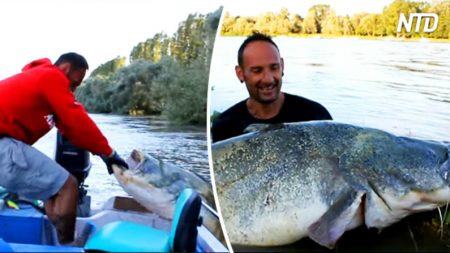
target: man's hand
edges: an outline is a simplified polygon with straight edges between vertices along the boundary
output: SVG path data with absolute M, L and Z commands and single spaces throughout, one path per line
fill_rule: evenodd
M 113 173 L 112 164 L 115 164 L 123 167 L 127 169 L 128 169 L 128 166 L 126 162 L 119 156 L 115 150 L 114 149 L 112 153 L 110 156 L 106 156 L 102 155 L 100 156 L 105 163 L 107 167 L 109 175 Z

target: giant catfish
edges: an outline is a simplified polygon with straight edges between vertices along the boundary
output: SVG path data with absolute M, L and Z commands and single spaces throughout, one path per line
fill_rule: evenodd
M 188 187 L 193 189 L 199 193 L 202 198 L 202 202 L 201 215 L 203 219 L 203 224 L 222 241 L 223 233 L 215 209 L 215 203 L 211 185 L 207 181 L 197 174 L 156 158 L 150 155 L 145 154 L 138 150 L 133 150 L 126 161 L 129 167 L 129 171 L 117 166 L 113 166 L 114 174 L 122 188 L 139 203 L 146 208 L 164 218 L 171 220 L 174 214 L 175 203 L 182 190 Z
M 344 232 L 364 224 L 369 228 L 384 228 L 413 213 L 434 209 L 450 201 L 449 174 L 450 167 L 449 156 L 449 143 L 422 140 L 396 136 L 380 130 L 329 121 L 314 121 L 301 123 L 289 123 L 246 134 L 216 143 L 212 145 L 212 158 L 219 205 L 229 239 L 234 244 L 261 246 L 269 246 L 289 244 L 307 236 L 323 246 L 332 248 Z

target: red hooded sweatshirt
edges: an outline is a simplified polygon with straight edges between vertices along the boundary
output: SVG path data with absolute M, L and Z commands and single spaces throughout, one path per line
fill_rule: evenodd
M 104 136 L 93 121 L 90 118 L 82 105 L 76 102 L 74 95 L 70 90 L 69 81 L 65 75 L 60 69 L 53 65 L 49 59 L 40 59 L 30 63 L 23 68 L 21 73 L 0 81 L 0 135 L 5 135 L 16 139 L 31 145 L 48 132 L 55 125 L 72 143 L 78 147 L 99 155 L 110 155 L 112 150 Z

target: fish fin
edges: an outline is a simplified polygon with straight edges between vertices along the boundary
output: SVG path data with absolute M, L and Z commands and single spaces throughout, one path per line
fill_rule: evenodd
M 283 125 L 285 124 L 281 123 L 268 124 L 260 123 L 255 123 L 246 127 L 243 132 L 245 133 L 261 131 L 261 132 L 265 132 L 276 129 L 279 129 L 285 126 Z
M 350 190 L 341 195 L 339 199 L 334 203 L 330 207 L 319 219 L 308 227 L 309 237 L 313 240 L 321 245 L 333 249 L 337 241 L 345 231 L 354 227 L 356 223 L 362 222 L 362 217 L 358 216 L 358 212 L 360 209 L 362 198 L 365 193 L 360 191 Z M 356 221 L 355 219 L 361 219 Z
M 373 183 L 369 180 L 367 181 L 369 186 L 370 186 L 372 190 L 376 195 L 384 204 L 389 210 L 390 211 L 392 211 L 392 209 L 385 199 L 382 197 L 381 193 L 379 193 L 377 188 L 374 183 Z

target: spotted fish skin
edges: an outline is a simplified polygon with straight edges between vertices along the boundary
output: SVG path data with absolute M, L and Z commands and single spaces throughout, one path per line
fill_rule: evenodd
M 332 248 L 345 231 L 364 224 L 368 227 L 384 228 L 410 214 L 433 209 L 450 201 L 450 193 L 448 173 L 450 169 L 449 156 L 449 143 L 423 140 L 397 136 L 380 130 L 330 121 L 312 121 L 301 123 L 288 123 L 275 128 L 271 127 L 239 136 L 213 144 L 211 149 L 215 182 L 217 190 L 218 200 L 227 233 L 231 242 L 235 244 L 261 246 L 271 246 L 289 244 L 307 236 L 323 246 Z
M 202 219 L 202 224 L 215 235 L 218 239 L 223 241 L 223 232 L 215 210 L 215 202 L 211 184 L 203 178 L 195 173 L 181 168 L 171 163 L 163 161 L 149 154 L 145 154 L 138 150 L 133 150 L 130 155 L 126 160 L 129 170 L 124 170 L 116 166 L 113 167 L 115 177 L 123 189 L 139 203 L 148 210 L 166 219 L 171 220 L 174 214 L 174 210 L 177 198 L 182 191 L 186 188 L 191 188 L 198 192 L 202 199 L 202 206 L 200 212 Z

